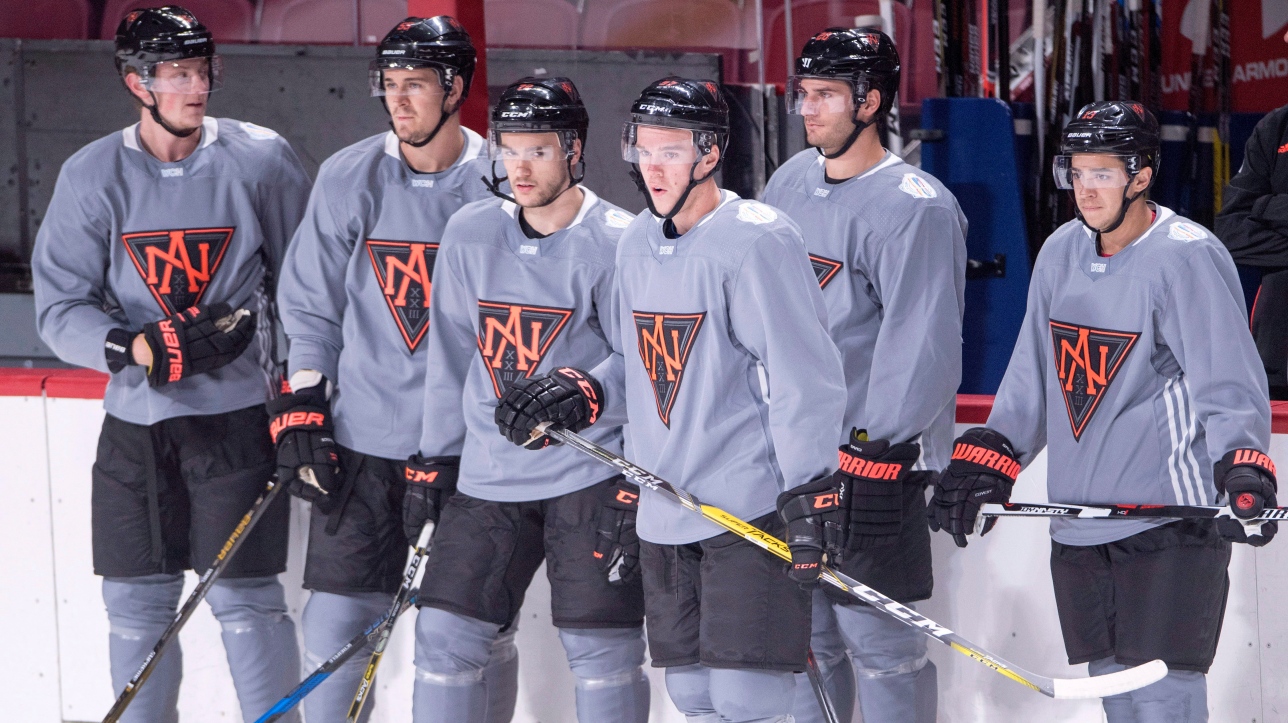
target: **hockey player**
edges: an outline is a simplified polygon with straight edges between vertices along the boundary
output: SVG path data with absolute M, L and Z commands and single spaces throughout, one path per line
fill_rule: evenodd
M 476 51 L 462 26 L 452 17 L 407 18 L 384 36 L 370 70 L 371 89 L 390 115 L 391 130 L 342 149 L 322 164 L 305 216 L 288 253 L 279 296 L 285 330 L 289 338 L 290 392 L 272 407 L 280 476 L 292 493 L 313 501 L 304 584 L 311 592 L 302 619 L 307 664 L 312 669 L 386 612 L 401 580 L 409 544 L 402 523 L 404 461 L 416 451 L 420 437 L 431 276 L 441 234 L 450 215 L 468 202 L 488 196 L 481 178 L 486 169 L 484 138 L 460 125 L 458 111 L 470 89 Z M 344 720 L 365 666 L 365 656 L 356 656 L 303 701 L 309 722 Z M 500 679 L 508 680 L 509 692 L 498 698 L 512 706 L 517 674 L 511 637 L 498 643 L 512 663 Z
M 64 361 L 112 374 L 103 401 L 106 413 L 93 470 L 92 533 L 95 574 L 103 576 L 103 596 L 110 624 L 109 649 L 113 687 L 120 692 L 175 617 L 187 569 L 206 570 L 275 471 L 265 403 L 276 386 L 270 284 L 308 197 L 309 179 L 286 141 L 273 131 L 252 124 L 206 116 L 207 95 L 221 86 L 221 66 L 210 32 L 190 13 L 176 5 L 129 12 L 117 28 L 114 57 L 123 83 L 140 108 L 140 122 L 87 145 L 64 163 L 35 245 L 33 268 L 39 333 Z M 299 661 L 295 632 L 277 576 L 286 567 L 289 506 L 285 498 L 276 500 L 246 538 L 206 597 L 223 629 L 223 640 L 244 719 L 252 720 L 295 684 Z M 175 721 L 183 660 L 177 641 L 170 645 L 121 721 Z
M 497 409 L 498 428 L 514 443 L 525 443 L 536 424 L 548 420 L 576 432 L 626 407 L 634 460 L 704 500 L 781 537 L 785 528 L 774 510 L 777 494 L 834 471 L 834 442 L 844 408 L 844 381 L 839 354 L 827 334 L 824 304 L 797 227 L 778 210 L 720 189 L 713 178 L 728 149 L 729 111 L 715 82 L 669 77 L 649 85 L 634 103 L 623 133 L 623 153 L 649 206 L 623 233 L 616 257 L 618 293 L 611 340 L 615 353 L 591 371 L 561 370 L 512 385 Z M 670 698 L 692 723 L 789 721 L 795 689 L 793 671 L 804 671 L 809 639 L 810 594 L 785 573 L 785 564 L 673 503 L 643 494 L 638 526 L 650 650 L 654 666 L 664 667 Z
M 615 305 L 614 260 L 619 236 L 633 217 L 578 184 L 583 175 L 588 115 L 575 86 L 567 78 L 524 78 L 506 88 L 492 112 L 489 145 L 494 167 L 502 163 L 513 195 L 505 195 L 496 179 L 496 198 L 470 204 L 453 216 L 442 237 L 432 288 L 421 453 L 408 461 L 405 518 L 409 537 L 439 508 L 442 514 L 426 564 L 426 586 L 417 620 L 416 677 L 413 717 L 417 723 L 483 723 L 485 703 L 483 671 L 496 637 L 515 622 L 529 584 L 543 560 L 550 580 L 553 619 L 577 682 L 576 705 L 580 723 L 647 723 L 650 689 L 644 673 L 643 598 L 638 572 L 639 543 L 634 531 L 638 488 L 572 450 L 552 448 L 533 455 L 516 448 L 495 433 L 496 401 L 517 383 L 550 373 L 570 383 L 577 378 L 565 366 L 591 368 L 613 353 L 607 335 Z M 621 414 L 595 427 L 595 440 L 613 449 L 622 449 Z M 434 487 L 459 473 L 457 494 L 445 503 L 424 504 Z
M 1274 466 L 1265 454 L 1271 430 L 1266 380 L 1251 336 L 1235 268 L 1225 247 L 1204 228 L 1146 199 L 1159 167 L 1159 126 L 1151 114 L 1136 102 L 1099 102 L 1086 105 L 1065 128 L 1054 166 L 1057 186 L 1072 190 L 1079 220 L 1066 223 L 1048 238 L 1036 261 L 1020 336 L 986 426 L 969 430 L 956 440 L 952 460 L 936 485 L 931 522 L 965 547 L 981 503 L 1007 501 L 1018 471 L 1046 447 L 1048 496 L 1053 502 L 1205 505 L 1227 500 L 1235 517 L 1251 517 L 1277 502 Z M 1213 660 L 1225 607 L 1230 541 L 1263 545 L 1276 533 L 1274 522 L 1247 534 L 1238 521 L 1052 520 L 1051 570 L 1069 664 L 1089 663 L 1090 675 L 1101 675 L 1159 658 L 1168 663 L 1169 675 L 1148 687 L 1102 700 L 1109 723 L 1194 723 L 1208 720 L 1205 674 Z
M 900 61 L 892 40 L 879 30 L 830 28 L 810 39 L 797 60 L 788 110 L 803 115 L 808 142 L 816 148 L 799 153 L 776 172 L 765 189 L 764 200 L 799 222 L 828 310 L 829 330 L 842 355 L 847 383 L 846 426 L 840 430 L 842 467 L 831 480 L 788 491 L 779 501 L 792 539 L 803 553 L 811 536 L 838 569 L 906 604 L 929 598 L 932 591 L 930 536 L 925 521 L 925 489 L 948 461 L 953 435 L 956 392 L 960 382 L 966 220 L 952 194 L 933 178 L 882 148 L 878 122 L 891 108 L 899 85 Z M 827 586 L 814 592 L 812 647 L 841 721 L 851 719 L 856 675 L 859 701 L 865 723 L 933 723 L 936 717 L 936 669 L 926 658 L 926 635 Z M 797 696 L 796 723 L 821 720 L 818 706 L 808 696 Z M 831 491 L 848 504 L 821 510 L 812 501 Z M 882 463 L 899 465 L 898 475 L 871 474 Z M 804 578 L 816 579 L 817 566 L 801 569 Z M 839 534 L 824 541 L 820 535 L 831 526 Z M 866 431 L 866 438 L 851 437 L 850 426 Z

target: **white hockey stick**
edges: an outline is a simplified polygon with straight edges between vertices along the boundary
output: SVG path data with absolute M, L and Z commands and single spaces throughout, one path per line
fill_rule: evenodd
M 1166 664 L 1159 659 L 1109 675 L 1072 679 L 1051 678 L 1031 673 L 992 654 L 918 612 L 843 574 L 823 565 L 821 579 L 901 622 L 918 630 L 1019 684 L 1053 698 L 1062 699 L 1100 698 L 1132 691 L 1156 682 L 1168 674 Z M 693 496 L 627 460 L 574 433 L 544 423 L 533 429 L 533 439 L 547 435 L 616 469 L 641 486 L 669 497 L 687 509 L 787 561 L 791 560 L 790 548 L 783 541 L 718 508 L 702 503 Z

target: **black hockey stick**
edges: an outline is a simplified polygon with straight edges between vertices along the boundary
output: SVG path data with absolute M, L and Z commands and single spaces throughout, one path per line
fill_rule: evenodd
M 366 643 L 377 641 L 383 625 L 389 620 L 387 613 L 377 621 L 349 641 L 316 669 L 301 681 L 298 685 L 255 721 L 255 723 L 272 723 L 291 710 L 346 662 L 363 649 Z M 415 603 L 419 593 L 417 588 L 402 606 L 399 613 L 404 612 Z
M 375 675 L 393 631 L 398 615 L 411 596 L 414 588 L 415 579 L 428 550 L 429 544 L 435 525 L 431 521 L 423 527 L 405 571 L 402 583 L 385 618 L 377 633 L 376 643 L 350 707 L 346 719 L 348 723 L 356 722 L 372 690 Z
M 918 612 L 851 578 L 822 564 L 820 579 L 895 619 L 926 634 L 1004 676 L 1031 689 L 1057 699 L 1101 698 L 1135 690 L 1160 680 L 1167 674 L 1166 664 L 1159 659 L 1112 674 L 1076 679 L 1055 679 L 1031 673 L 987 651 Z M 533 429 L 533 437 L 548 435 L 587 455 L 615 468 L 641 486 L 665 495 L 698 515 L 787 561 L 791 559 L 790 549 L 783 541 L 716 507 L 702 503 L 693 496 L 627 460 L 574 433 L 543 423 Z
M 810 682 L 817 701 L 827 723 L 840 723 L 834 706 L 827 693 L 812 648 L 807 653 L 807 676 Z
M 204 572 L 195 588 L 178 611 L 176 616 L 162 634 L 157 643 L 122 691 L 105 717 L 102 723 L 116 723 L 153 671 L 156 663 L 165 649 L 176 636 L 221 574 L 247 535 L 263 515 L 282 488 L 275 477 L 269 480 L 265 489 L 236 526 L 208 569 Z
M 1256 517 L 1245 519 L 1235 517 L 1229 507 L 1218 506 L 1162 505 L 1090 505 L 1043 503 L 1003 503 L 981 505 L 980 516 L 1004 516 L 1059 517 L 1070 519 L 1092 519 L 1187 518 L 1210 519 L 1227 518 L 1236 520 L 1246 525 L 1258 526 L 1262 523 L 1271 521 L 1288 520 L 1288 507 L 1267 507 Z

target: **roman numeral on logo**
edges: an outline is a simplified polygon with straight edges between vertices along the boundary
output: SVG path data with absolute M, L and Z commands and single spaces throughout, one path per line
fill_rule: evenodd
M 171 315 L 200 303 L 228 248 L 235 228 L 206 228 L 150 231 L 124 234 L 122 240 L 133 264 L 164 314 Z
M 842 262 L 813 254 L 809 254 L 810 261 L 821 289 L 827 286 L 843 266 Z
M 532 377 L 554 341 L 571 317 L 574 310 L 554 307 L 541 307 L 479 300 L 478 346 L 484 364 L 489 373 L 498 399 L 517 379 Z
M 1056 370 L 1075 440 L 1079 440 L 1127 356 L 1139 338 L 1140 333 L 1100 329 L 1050 320 Z
M 668 314 L 634 311 L 633 316 L 636 325 L 638 349 L 654 391 L 659 417 L 665 426 L 670 427 L 670 416 L 677 397 L 689 355 L 705 317 L 705 313 L 689 314 Z
M 397 327 L 410 352 L 414 353 L 428 329 L 432 275 L 439 243 L 429 243 L 367 239 L 365 243 L 375 275 Z

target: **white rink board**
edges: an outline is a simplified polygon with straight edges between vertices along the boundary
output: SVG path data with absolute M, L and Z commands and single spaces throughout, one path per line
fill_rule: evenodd
M 0 674 L 11 686 L 5 720 L 39 723 L 100 720 L 113 700 L 107 672 L 107 623 L 100 596 L 100 580 L 92 574 L 89 526 L 89 474 L 103 413 L 100 400 L 0 396 L 0 452 L 6 460 L 0 491 L 0 568 L 5 583 L 0 608 L 12 654 L 0 656 Z M 935 597 L 917 606 L 925 613 L 982 646 L 1024 667 L 1052 676 L 1084 676 L 1086 667 L 1066 665 L 1048 569 L 1050 545 L 1044 519 L 1004 519 L 990 535 L 960 551 L 945 534 L 935 534 Z M 1209 682 L 1211 720 L 1222 723 L 1274 723 L 1288 718 L 1288 549 L 1282 539 L 1259 551 L 1237 545 L 1231 569 L 1231 589 L 1221 643 Z M 997 722 L 1094 723 L 1104 719 L 1096 702 L 1053 701 L 1017 685 L 941 645 L 931 643 L 931 656 L 940 670 L 939 720 L 945 723 L 993 723 Z M 549 615 L 549 587 L 542 568 L 529 591 L 519 624 L 520 688 L 515 722 L 526 723 L 575 721 L 572 678 Z M 215 620 L 204 604 L 182 633 L 186 680 L 179 700 L 184 723 L 228 723 L 240 720 Z M 411 617 L 401 623 L 382 665 L 373 723 L 409 723 L 413 674 Z M 291 612 L 297 619 L 307 594 L 300 589 L 307 516 L 302 503 L 293 510 L 289 568 L 284 578 Z M 1045 500 L 1044 457 L 1021 475 L 1015 494 L 1016 500 Z M 666 697 L 660 671 L 649 669 L 654 691 L 651 723 L 684 723 Z M 1279 464 L 1288 463 L 1288 435 L 1275 435 L 1270 452 Z

